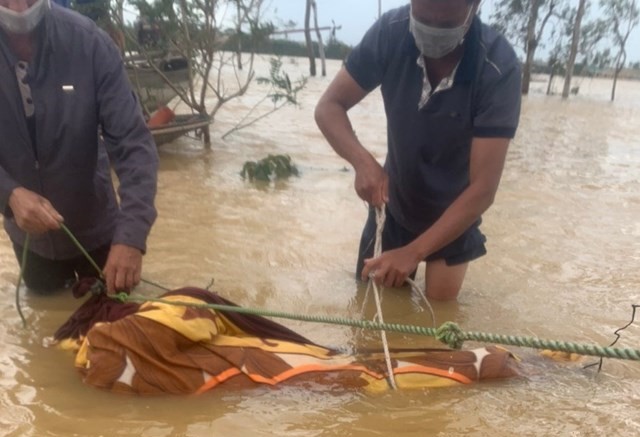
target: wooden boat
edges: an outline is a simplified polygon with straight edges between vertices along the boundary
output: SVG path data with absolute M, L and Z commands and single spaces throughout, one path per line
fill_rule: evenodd
M 128 76 L 132 86 L 138 96 L 141 104 L 146 112 L 152 112 L 158 108 L 165 105 L 178 95 L 171 85 L 179 89 L 188 89 L 189 74 L 187 61 L 183 58 L 177 57 L 156 59 L 155 65 L 161 74 L 146 61 L 130 57 L 125 59 L 125 63 Z
M 207 126 L 211 123 L 211 117 L 203 114 L 179 114 L 169 123 L 157 127 L 149 128 L 152 134 L 157 146 L 168 143 L 182 136 L 191 132 L 195 132 Z
M 189 82 L 189 66 L 187 60 L 182 57 L 172 57 L 164 56 L 155 58 L 155 68 L 150 65 L 148 61 L 139 57 L 129 56 L 125 63 L 130 81 L 138 96 L 144 111 L 153 118 L 153 114 L 165 107 L 177 94 L 173 87 L 180 89 L 187 89 Z M 211 124 L 211 116 L 196 114 L 180 114 L 172 116 L 168 122 L 164 122 L 160 125 L 149 126 L 156 145 L 166 144 L 186 134 L 195 132 Z M 156 69 L 162 71 L 160 75 Z

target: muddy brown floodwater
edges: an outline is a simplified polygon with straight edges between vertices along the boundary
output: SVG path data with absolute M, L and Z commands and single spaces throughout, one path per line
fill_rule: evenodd
M 199 398 L 134 398 L 105 393 L 84 386 L 74 369 L 72 355 L 41 345 L 79 304 L 68 293 L 49 298 L 26 293 L 21 301 L 31 326 L 24 331 L 14 305 L 14 286 L 19 271 L 5 234 L 1 234 L 0 251 L 0 436 L 125 436 L 148 437 L 181 436 L 516 436 L 640 436 L 640 362 L 607 360 L 600 375 L 579 365 L 548 362 L 529 349 L 514 349 L 521 357 L 528 376 L 507 381 L 446 389 L 393 392 L 372 396 L 354 392 L 336 392 L 329 387 L 285 387 L 230 391 L 222 387 Z M 640 304 L 640 82 L 620 82 L 617 102 L 608 102 L 610 81 L 576 78 L 581 93 L 567 101 L 544 95 L 545 82 L 534 82 L 531 96 L 524 98 L 521 127 L 511 147 L 496 203 L 484 217 L 483 230 L 488 238 L 488 255 L 472 264 L 458 303 L 433 304 L 438 324 L 451 319 L 464 329 L 606 345 L 614 340 L 614 330 L 630 321 L 632 304 Z M 215 290 L 242 305 L 314 315 L 358 317 L 363 292 L 353 281 L 356 248 L 367 209 L 353 191 L 353 173 L 324 141 L 313 120 L 313 107 L 330 78 L 313 78 L 301 95 L 301 107 L 289 107 L 224 141 L 219 139 L 266 91 L 254 85 L 248 95 L 227 105 L 216 118 L 213 149 L 205 151 L 195 139 L 183 138 L 161 148 L 157 220 L 144 261 L 143 277 L 168 287 L 207 286 L 213 278 Z M 385 155 L 385 120 L 377 91 L 351 112 L 357 134 L 381 162 Z M 301 176 L 267 186 L 256 186 L 238 176 L 244 162 L 282 153 L 290 154 Z M 430 324 L 429 316 L 408 290 L 387 290 L 384 297 L 385 321 L 412 324 Z M 357 337 L 351 328 L 282 320 L 284 324 L 322 344 L 353 349 Z M 432 346 L 435 340 L 392 333 L 390 341 L 393 346 Z M 640 327 L 637 323 L 626 330 L 618 346 L 640 348 Z M 293 78 L 307 71 L 304 59 L 285 59 L 285 68 Z M 159 291 L 144 285 L 136 292 L 155 296 Z M 335 75 L 340 63 L 329 63 L 329 76 Z M 377 345 L 377 335 L 367 334 L 364 341 Z M 259 62 L 259 75 L 267 72 L 268 62 Z

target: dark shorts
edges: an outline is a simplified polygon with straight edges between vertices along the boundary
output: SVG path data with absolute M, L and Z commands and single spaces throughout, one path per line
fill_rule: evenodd
M 45 292 L 63 288 L 69 287 L 79 279 L 86 277 L 98 277 L 99 274 L 89 261 L 82 255 L 70 259 L 62 260 L 51 260 L 40 256 L 28 250 L 25 268 L 23 272 L 23 278 L 27 287 L 32 290 Z M 88 253 L 99 266 L 104 267 L 110 250 L 110 244 L 107 244 Z M 13 246 L 19 265 L 22 261 L 23 247 L 14 243 Z
M 475 225 L 453 242 L 425 258 L 424 261 L 432 261 L 444 259 L 448 266 L 462 264 L 474 260 L 486 254 L 485 237 Z M 386 219 L 382 235 L 382 252 L 405 246 L 417 238 L 421 234 L 416 234 L 399 225 L 387 209 L 386 214 Z M 364 266 L 364 260 L 372 257 L 375 243 L 376 225 L 376 216 L 374 208 L 370 208 L 368 218 L 362 233 L 356 269 L 356 278 L 360 279 L 362 270 Z M 411 275 L 412 279 L 416 272 Z

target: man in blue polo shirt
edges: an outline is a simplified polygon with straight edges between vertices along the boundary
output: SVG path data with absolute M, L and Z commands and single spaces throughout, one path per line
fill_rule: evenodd
M 454 300 L 458 296 L 469 262 L 485 254 L 485 238 L 479 229 L 482 215 L 493 202 L 500 180 L 509 143 L 515 134 L 519 119 L 521 74 L 520 63 L 508 42 L 475 16 L 481 0 L 411 0 L 411 4 L 388 12 L 368 31 L 319 101 L 315 115 L 319 127 L 335 151 L 354 166 L 356 192 L 372 207 L 361 240 L 356 276 L 364 280 L 371 275 L 377 283 L 386 286 L 401 286 L 422 261 L 426 261 L 426 296 L 438 300 Z M 380 85 L 387 117 L 388 154 L 383 168 L 365 148 L 352 131 L 347 111 Z M 386 220 L 382 240 L 383 254 L 372 259 L 376 225 L 374 208 L 386 206 Z

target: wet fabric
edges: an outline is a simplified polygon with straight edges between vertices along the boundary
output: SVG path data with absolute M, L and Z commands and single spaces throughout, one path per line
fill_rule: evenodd
M 371 351 L 356 355 L 345 354 L 316 344 L 285 327 L 263 317 L 155 302 L 148 302 L 141 305 L 120 303 L 101 294 L 94 294 L 55 335 L 62 347 L 77 349 L 75 364 L 88 385 L 115 392 L 145 395 L 176 394 L 200 394 L 218 387 L 241 388 L 287 384 L 327 384 L 333 389 L 360 389 L 370 392 L 380 392 L 390 389 L 384 355 L 381 351 Z M 469 351 L 418 349 L 404 349 L 391 351 L 394 377 L 399 389 L 452 386 L 490 379 L 512 377 L 518 374 L 517 361 L 507 350 L 492 346 Z M 165 294 L 162 298 L 166 302 L 235 304 L 211 292 L 195 288 L 185 288 Z

